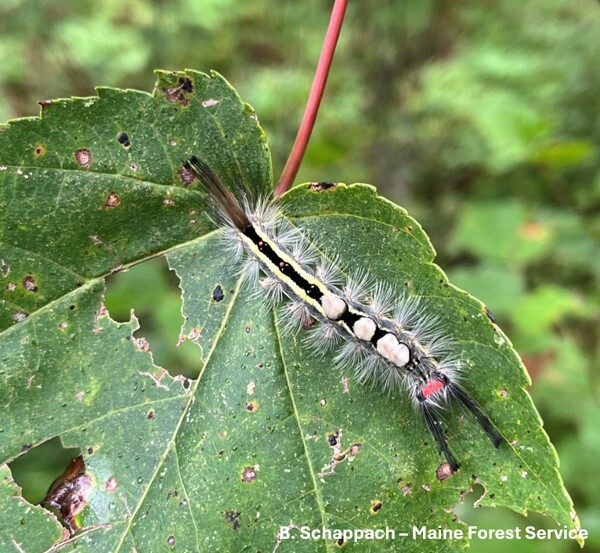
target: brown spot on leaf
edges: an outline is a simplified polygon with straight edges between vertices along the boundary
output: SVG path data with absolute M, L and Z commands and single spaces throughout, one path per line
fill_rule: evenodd
M 180 77 L 178 80 L 178 84 L 172 87 L 163 88 L 163 91 L 168 101 L 173 102 L 178 102 L 185 106 L 189 105 L 192 102 L 184 95 L 193 92 L 193 81 L 188 77 Z
M 329 476 L 334 475 L 338 464 L 347 459 L 350 461 L 356 456 L 362 447 L 360 443 L 356 443 L 345 450 L 342 445 L 343 433 L 343 429 L 339 428 L 336 432 L 328 432 L 326 438 L 330 448 L 333 450 L 331 459 L 328 465 L 328 470 L 324 470 L 318 473 L 318 476 Z
M 140 351 L 145 352 L 149 352 L 150 350 L 150 346 L 148 342 L 145 338 L 141 337 L 139 338 L 133 338 L 132 341 L 135 347 Z
M 253 466 L 248 466 L 243 469 L 241 477 L 242 477 L 242 482 L 247 483 L 251 482 L 255 480 L 257 476 L 256 470 Z
M 216 302 L 219 302 L 223 300 L 225 295 L 223 289 L 221 285 L 217 285 L 213 291 L 212 294 L 212 300 Z
M 107 209 L 114 208 L 120 205 L 121 201 L 119 196 L 115 193 L 111 192 L 106 199 L 105 203 L 104 204 L 104 208 Z
M 247 402 L 245 406 L 245 410 L 249 412 L 255 412 L 258 408 L 258 402 L 254 401 L 250 401 L 252 402 Z
M 224 513 L 223 516 L 227 522 L 229 522 L 232 526 L 233 530 L 235 530 L 239 529 L 241 525 L 239 519 L 241 515 L 241 513 L 236 511 L 231 510 Z
M 39 157 L 45 155 L 46 151 L 46 149 L 43 145 L 39 144 L 41 145 L 37 145 L 34 151 L 36 157 Z
M 127 133 L 123 131 L 121 131 L 117 136 L 117 142 L 123 146 L 123 148 L 128 149 L 131 145 L 131 143 L 129 137 Z
M 178 174 L 180 179 L 184 186 L 188 186 L 196 180 L 196 177 L 194 173 L 186 168 L 187 167 L 182 167 L 178 170 Z
M 211 107 L 212 107 L 219 104 L 220 102 L 219 100 L 210 98 L 212 99 L 208 99 L 201 102 L 202 107 L 206 108 Z
M 36 282 L 35 278 L 31 275 L 25 276 L 22 282 L 24 287 L 27 291 L 36 292 L 38 291 L 38 287 L 36 286 Z
M 46 116 L 48 111 L 48 107 L 52 105 L 54 101 L 50 100 L 42 100 L 38 101 L 39 106 L 40 104 L 41 110 L 41 114 L 40 114 L 42 118 Z
M 484 311 L 486 315 L 490 320 L 492 323 L 496 324 L 496 319 L 492 312 L 488 309 L 488 307 L 484 305 Z
M 10 292 L 14 291 L 16 288 L 16 284 L 9 282 L 6 287 L 6 290 Z
M 92 162 L 92 155 L 90 149 L 80 149 L 75 152 L 75 157 L 78 164 L 85 169 L 89 168 Z
M 198 341 L 202 336 L 203 328 L 197 329 L 199 328 L 193 327 L 190 331 L 187 337 L 187 339 L 188 339 L 194 343 L 197 343 Z
M 349 449 L 349 453 L 348 451 L 349 456 L 354 457 L 356 457 L 362 447 L 362 444 L 358 443 L 354 443 Z
M 193 92 L 194 84 L 193 86 L 193 81 L 188 77 L 180 77 L 179 80 L 179 84 L 181 88 L 184 92 L 189 93 Z
M 443 481 L 450 477 L 454 474 L 451 467 L 450 463 L 444 462 L 437 467 L 436 473 L 436 477 L 439 481 Z
M 148 412 L 147 417 L 145 417 L 149 420 L 153 420 L 155 417 L 155 413 L 154 409 L 150 409 Z
M 409 483 L 404 486 L 403 486 L 401 490 L 404 496 L 410 495 L 412 492 L 412 485 L 413 484 Z
M 372 500 L 371 502 L 370 513 L 375 514 L 380 511 L 383 506 L 382 502 L 378 500 Z
M 112 492 L 116 490 L 118 486 L 118 482 L 115 477 L 116 476 L 110 476 L 106 481 L 104 487 L 106 492 Z
M 314 182 L 309 184 L 309 188 L 311 191 L 320 192 L 330 190 L 334 188 L 339 184 L 335 182 L 324 181 L 322 182 Z
M 15 312 L 12 316 L 13 320 L 15 323 L 19 323 L 24 321 L 28 318 L 29 314 L 28 313 L 21 310 Z
M 174 536 L 170 535 L 167 539 L 167 544 L 170 546 L 174 546 L 176 542 L 176 540 Z

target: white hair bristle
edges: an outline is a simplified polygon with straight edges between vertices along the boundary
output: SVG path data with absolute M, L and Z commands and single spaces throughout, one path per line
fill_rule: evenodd
M 304 341 L 312 352 L 326 352 L 338 347 L 342 340 L 338 327 L 325 323 L 313 325 L 304 337 Z
M 393 312 L 392 317 L 396 324 L 399 330 L 407 331 L 408 330 L 416 325 L 423 311 L 419 298 L 415 296 L 409 296 L 406 292 L 398 296 Z
M 260 288 L 256 288 L 252 293 L 253 297 L 266 297 L 268 303 L 271 308 L 274 308 L 281 304 L 284 298 L 284 287 L 280 280 L 270 277 L 265 277 L 259 281 Z
M 294 260 L 296 260 L 300 265 L 304 265 L 311 269 L 311 273 L 313 273 L 312 267 L 319 261 L 319 255 L 309 243 L 304 239 L 300 239 L 294 243 L 291 249 L 290 254 Z
M 342 289 L 343 295 L 350 302 L 355 304 L 366 303 L 369 297 L 368 292 L 373 285 L 373 281 L 366 270 L 362 270 L 352 276 L 349 276 L 345 284 Z
M 312 316 L 308 307 L 303 302 L 293 301 L 285 304 L 282 312 L 282 316 L 278 318 L 281 322 L 283 332 L 287 334 L 296 334 L 301 330 L 308 330 L 314 322 L 314 318 Z
M 260 273 L 260 264 L 258 260 L 252 257 L 248 257 L 243 264 L 240 269 L 239 274 L 242 278 L 249 281 L 253 285 L 257 285 L 259 281 Z
M 375 315 L 380 318 L 386 318 L 392 314 L 396 306 L 398 299 L 398 294 L 393 287 L 378 281 L 374 286 L 373 291 L 371 294 L 372 299 L 370 303 L 370 308 Z
M 338 289 L 344 285 L 344 277 L 339 258 L 337 256 L 331 260 L 327 260 L 323 258 L 319 260 L 314 271 L 315 277 L 325 284 L 328 288 L 336 288 Z

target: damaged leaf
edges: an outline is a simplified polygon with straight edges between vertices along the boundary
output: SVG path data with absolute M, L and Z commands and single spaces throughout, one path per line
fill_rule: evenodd
M 557 459 L 525 388 L 529 382 L 517 354 L 477 300 L 450 285 L 434 261 L 434 251 L 419 224 L 367 185 L 300 185 L 288 193 L 281 202 L 292 222 L 317 240 L 323 252 L 353 270 L 367 266 L 372 276 L 400 287 L 410 286 L 462 347 L 462 359 L 469 367 L 464 384 L 494 421 L 508 442 L 496 451 L 476 423 L 456 408 L 446 414 L 449 441 L 464 467 L 450 477 L 408 397 L 362 386 L 334 367 L 333 355 L 310 356 L 301 337 L 283 336 L 277 319 L 239 278 L 213 229 L 202 187 L 184 167 L 181 160 L 197 154 L 230 182 L 242 182 L 266 196 L 272 188 L 271 162 L 265 138 L 253 111 L 218 74 L 160 73 L 154 94 L 101 88 L 97 98 L 45 101 L 41 118 L 11 121 L 0 135 L 0 200 L 3 237 L 0 268 L 0 464 L 58 435 L 65 447 L 77 447 L 82 455 L 52 487 L 46 501 L 74 533 L 65 532 L 54 513 L 23 501 L 6 465 L 2 465 L 0 550 L 18 545 L 27 552 L 44 551 L 66 539 L 79 551 L 237 551 L 250 544 L 264 551 L 332 550 L 334 542 L 281 541 L 280 527 L 386 528 L 409 532 L 412 525 L 460 529 L 452 509 L 476 481 L 487 490 L 480 504 L 544 513 L 570 528 L 579 524 L 557 470 Z M 137 322 L 115 323 L 101 305 L 105 276 L 163 252 L 181 281 L 185 337 L 198 346 L 201 375 L 194 383 L 173 377 L 153 363 L 148 343 L 132 336 Z M 467 540 L 409 543 L 414 551 L 460 551 Z M 378 542 L 378 550 L 396 550 L 397 542 Z
M 78 517 L 86 507 L 88 503 L 88 498 L 91 491 L 92 483 L 92 477 L 86 472 L 84 462 L 82 456 L 77 456 L 69 465 L 63 474 L 58 477 L 52 484 L 42 504 L 42 505 L 57 511 L 60 517 L 71 531 L 77 531 L 82 525 Z

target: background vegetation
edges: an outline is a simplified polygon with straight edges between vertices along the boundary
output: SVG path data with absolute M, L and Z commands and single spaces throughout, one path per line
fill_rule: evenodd
M 454 283 L 484 300 L 523 357 L 533 380 L 531 393 L 561 460 L 561 471 L 584 527 L 592 533 L 587 548 L 600 547 L 600 481 L 596 464 L 600 458 L 598 344 L 600 284 L 600 149 L 600 6 L 593 0 L 408 0 L 400 2 L 373 0 L 351 3 L 318 124 L 298 179 L 373 183 L 386 196 L 407 208 L 424 226 L 438 252 L 438 261 Z M 37 113 L 36 101 L 57 97 L 94 95 L 94 85 L 152 90 L 154 68 L 219 70 L 255 108 L 269 136 L 276 176 L 280 173 L 299 122 L 329 16 L 331 1 L 221 0 L 95 0 L 2 0 L 0 7 L 0 121 Z M 106 303 L 114 319 L 127 320 L 132 307 L 141 321 L 141 334 L 149 341 L 157 362 L 172 372 L 192 375 L 198 370 L 197 353 L 189 342 L 176 348 L 181 321 L 177 282 L 161 259 L 111 277 Z M 60 444 L 51 443 L 23 457 L 11 466 L 29 498 L 39 502 L 48 484 L 66 465 Z M 546 523 L 501 510 L 472 510 L 465 505 L 458 512 L 468 523 L 496 527 Z M 525 542 L 474 542 L 473 551 L 575 551 L 576 544 L 558 542 L 533 544 Z

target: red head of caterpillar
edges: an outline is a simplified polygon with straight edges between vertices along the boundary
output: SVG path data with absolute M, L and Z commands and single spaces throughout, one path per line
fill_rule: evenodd
M 504 440 L 498 429 L 459 383 L 458 362 L 452 355 L 452 341 L 440 333 L 435 319 L 424 313 L 417 299 L 407 297 L 380 283 L 372 282 L 366 272 L 345 279 L 337 261 L 326 259 L 317 251 L 300 231 L 286 222 L 273 202 L 255 201 L 241 191 L 237 194 L 225 186 L 217 175 L 203 162 L 195 156 L 183 163 L 206 187 L 220 223 L 224 230 L 224 242 L 236 261 L 243 261 L 241 272 L 255 282 L 258 293 L 264 293 L 272 307 L 286 300 L 285 308 L 290 316 L 284 318 L 284 325 L 289 330 L 308 329 L 307 341 L 314 349 L 337 348 L 335 359 L 340 368 L 353 370 L 359 382 L 373 381 L 386 390 L 405 389 L 421 413 L 427 427 L 452 472 L 458 471 L 460 464 L 450 449 L 443 431 L 439 411 L 452 397 L 470 411 L 497 448 Z

